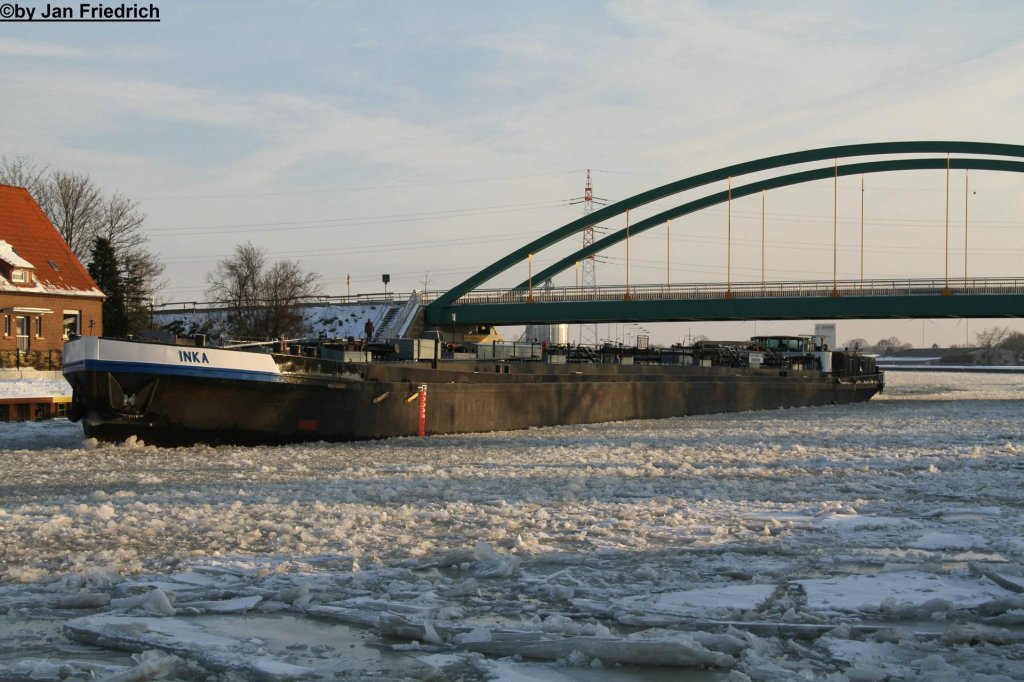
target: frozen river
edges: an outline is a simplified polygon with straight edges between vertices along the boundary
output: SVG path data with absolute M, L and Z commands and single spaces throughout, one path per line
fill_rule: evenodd
M 83 442 L 79 426 L 65 421 L 0 425 L 0 679 L 283 679 L 302 678 L 476 680 L 979 680 L 1024 680 L 1024 375 L 890 373 L 885 394 L 866 404 L 447 437 L 288 447 L 155 449 L 135 443 L 114 446 Z

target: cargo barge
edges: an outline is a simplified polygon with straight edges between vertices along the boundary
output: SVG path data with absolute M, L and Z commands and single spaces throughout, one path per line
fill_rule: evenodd
M 276 444 L 309 441 L 345 441 L 407 436 L 512 430 L 525 428 L 850 403 L 868 400 L 883 388 L 883 378 L 870 357 L 781 344 L 778 337 L 760 337 L 744 349 L 722 346 L 677 347 L 656 351 L 562 353 L 548 349 L 522 357 L 502 357 L 490 347 L 490 357 L 459 360 L 390 360 L 391 353 L 342 354 L 336 359 L 314 346 L 294 346 L 270 352 L 84 337 L 66 343 L 63 372 L 74 390 L 69 417 L 82 422 L 86 436 L 105 441 L 122 441 L 134 436 L 150 445 L 173 446 L 196 444 Z

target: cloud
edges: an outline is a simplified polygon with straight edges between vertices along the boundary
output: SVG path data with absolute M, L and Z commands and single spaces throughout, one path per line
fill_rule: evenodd
M 70 59 L 83 57 L 85 52 L 65 45 L 21 40 L 6 38 L 0 38 L 0 55 L 12 57 L 41 58 L 59 58 Z

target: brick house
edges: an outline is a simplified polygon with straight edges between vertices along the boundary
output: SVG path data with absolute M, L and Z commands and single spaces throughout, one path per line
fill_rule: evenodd
M 0 367 L 31 366 L 42 368 L 59 368 L 63 344 L 71 334 L 99 336 L 102 332 L 102 306 L 104 295 L 50 221 L 26 189 L 0 184 Z

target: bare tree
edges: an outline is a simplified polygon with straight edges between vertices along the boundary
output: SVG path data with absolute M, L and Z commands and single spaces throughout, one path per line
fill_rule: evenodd
M 266 298 L 266 335 L 274 337 L 295 332 L 306 332 L 306 326 L 295 305 L 296 301 L 318 294 L 320 289 L 318 274 L 303 272 L 296 261 L 286 260 L 275 263 L 264 276 L 264 294 Z
M 1011 332 L 1009 328 L 1005 327 L 994 327 L 975 333 L 977 345 L 981 351 L 981 359 L 986 364 L 992 364 L 995 360 L 998 353 L 999 346 L 1010 336 Z
M 912 348 L 911 344 L 902 342 L 898 337 L 892 336 L 880 340 L 874 345 L 873 350 L 880 355 L 886 355 L 895 352 Z
M 42 206 L 68 245 L 81 261 L 87 260 L 95 239 L 103 223 L 104 213 L 104 202 L 100 191 L 89 176 L 65 171 L 53 171 L 50 176 L 48 198 Z
M 234 255 L 219 262 L 213 271 L 207 275 L 207 297 L 228 307 L 228 321 L 235 335 L 241 338 L 274 338 L 283 335 L 297 335 L 305 332 L 302 318 L 297 309 L 297 304 L 301 299 L 314 296 L 320 291 L 319 274 L 304 272 L 297 262 L 285 260 L 268 267 L 266 251 L 248 242 L 236 246 Z
M 1024 333 L 1013 331 L 1004 339 L 1000 345 L 1001 348 L 1011 351 L 1017 356 L 1024 354 Z
M 146 216 L 138 209 L 138 203 L 130 200 L 115 192 L 111 197 L 103 202 L 96 228 L 97 236 L 110 240 L 112 247 L 120 254 L 122 258 L 145 249 L 147 240 L 142 231 Z
M 844 348 L 853 351 L 859 351 L 867 349 L 870 344 L 865 338 L 855 338 L 849 340 L 844 343 Z
M 91 262 L 97 237 L 106 240 L 112 248 L 115 260 L 119 264 L 123 286 L 120 295 L 127 311 L 129 333 L 148 326 L 150 304 L 154 295 L 164 285 L 159 279 L 164 267 L 149 249 L 148 239 L 144 231 L 145 214 L 140 211 L 137 203 L 116 192 L 108 198 L 88 175 L 36 166 L 28 157 L 20 156 L 14 158 L 0 157 L 0 182 L 27 188 L 81 262 Z
M 235 334 L 240 337 L 257 337 L 261 326 L 260 313 L 260 281 L 266 258 L 264 251 L 248 242 L 237 246 L 233 256 L 218 262 L 213 272 L 207 274 L 207 297 L 212 301 L 225 305 L 228 309 L 229 322 Z
M 48 169 L 44 167 L 37 167 L 27 156 L 19 156 L 11 158 L 0 156 L 0 184 L 4 184 L 26 188 L 41 206 L 45 203 L 45 197 L 48 185 L 47 173 Z

